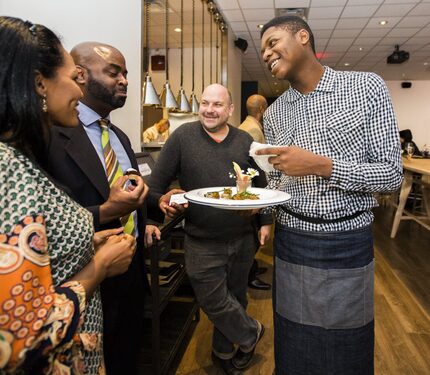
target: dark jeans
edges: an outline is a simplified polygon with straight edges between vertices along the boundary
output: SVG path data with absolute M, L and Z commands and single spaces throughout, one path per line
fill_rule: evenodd
M 373 313 L 373 241 L 370 227 L 344 232 L 313 232 L 296 230 L 277 225 L 274 242 L 275 258 L 274 297 L 275 357 L 276 375 L 373 375 L 374 328 Z
M 189 236 L 185 236 L 185 260 L 187 273 L 200 306 L 214 325 L 212 348 L 214 353 L 220 358 L 228 359 L 233 357 L 235 350 L 235 344 L 240 346 L 248 347 L 254 344 L 257 336 L 257 321 L 246 313 L 247 301 L 247 276 L 254 257 L 253 237 L 251 233 L 230 241 L 200 239 Z

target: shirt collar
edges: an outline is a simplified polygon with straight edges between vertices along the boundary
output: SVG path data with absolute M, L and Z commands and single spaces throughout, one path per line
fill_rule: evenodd
M 336 71 L 327 66 L 324 66 L 324 73 L 316 87 L 312 92 L 319 92 L 317 91 L 326 92 L 333 92 L 335 88 L 336 75 L 337 73 Z M 292 87 L 285 92 L 285 97 L 286 101 L 291 102 L 299 99 L 304 97 L 304 95 Z M 309 95 L 309 93 L 305 95 Z
M 81 102 L 79 102 L 78 108 L 80 121 L 82 122 L 84 126 L 89 126 L 97 122 L 101 117 L 99 114 L 92 109 Z M 105 118 L 110 121 L 110 116 L 109 116 Z

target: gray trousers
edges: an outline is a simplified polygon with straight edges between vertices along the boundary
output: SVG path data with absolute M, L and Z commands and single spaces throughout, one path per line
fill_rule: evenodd
M 200 239 L 185 235 L 185 263 L 187 272 L 198 302 L 200 306 L 214 324 L 214 329 L 212 347 L 213 352 L 221 358 L 226 359 L 233 358 L 235 351 L 235 344 L 245 348 L 252 346 L 256 342 L 258 323 L 246 313 L 247 301 L 247 286 L 248 274 L 254 258 L 255 241 L 253 233 L 230 241 Z

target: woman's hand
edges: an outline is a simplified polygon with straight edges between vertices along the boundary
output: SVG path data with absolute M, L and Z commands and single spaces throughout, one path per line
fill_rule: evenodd
M 114 235 L 118 235 L 123 232 L 124 227 L 118 227 L 120 228 L 111 229 L 95 232 L 94 236 L 93 237 L 93 242 L 96 253 L 97 252 L 100 246 L 105 243 L 108 238 Z
M 134 237 L 127 234 L 122 234 L 120 235 L 112 235 L 108 237 L 102 245 L 100 245 L 94 257 L 95 262 L 100 264 L 104 272 L 104 278 L 115 276 L 123 273 L 127 271 L 136 250 L 136 240 Z

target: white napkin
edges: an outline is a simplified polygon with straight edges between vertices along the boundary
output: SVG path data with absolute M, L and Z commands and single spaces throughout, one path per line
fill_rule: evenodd
M 275 155 L 257 155 L 254 153 L 258 150 L 273 147 L 279 147 L 268 144 L 264 144 L 256 142 L 252 142 L 251 147 L 250 145 L 249 155 L 254 159 L 256 163 L 260 168 L 266 172 L 271 172 L 275 171 L 272 164 L 269 163 L 268 159 L 272 156 L 277 156 Z

